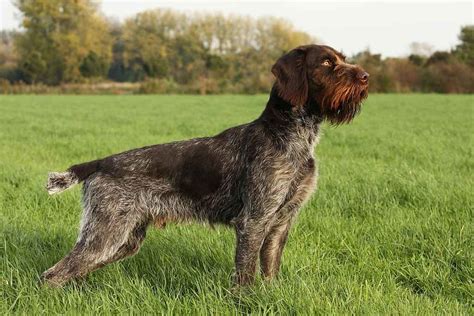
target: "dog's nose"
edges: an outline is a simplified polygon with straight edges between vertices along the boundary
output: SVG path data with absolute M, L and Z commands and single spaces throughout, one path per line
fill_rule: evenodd
M 357 73 L 357 77 L 361 82 L 366 83 L 368 81 L 369 75 L 368 73 L 362 70 Z

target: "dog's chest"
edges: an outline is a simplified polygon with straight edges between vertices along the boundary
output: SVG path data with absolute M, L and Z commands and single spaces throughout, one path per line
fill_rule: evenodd
M 318 170 L 317 169 L 317 163 L 314 154 L 314 148 L 317 142 L 317 137 L 315 137 L 312 142 L 307 142 L 301 143 L 293 147 L 289 156 L 292 163 L 288 165 L 293 169 L 293 176 L 291 180 L 288 184 L 288 189 L 284 204 L 291 202 L 300 205 L 306 201 L 314 190 L 315 190 Z
M 314 191 L 316 186 L 317 174 L 317 167 L 315 159 L 312 157 L 308 157 L 304 164 L 303 163 L 296 173 L 292 181 L 288 183 L 288 190 L 285 198 L 281 206 L 281 212 L 287 212 L 292 213 L 297 212 L 300 206 L 305 203 Z

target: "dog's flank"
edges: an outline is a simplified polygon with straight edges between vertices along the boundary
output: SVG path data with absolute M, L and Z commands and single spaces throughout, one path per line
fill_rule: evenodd
M 315 189 L 318 169 L 313 152 L 320 135 L 320 124 L 325 120 L 335 124 L 349 123 L 359 111 L 362 100 L 367 96 L 368 76 L 360 67 L 345 63 L 343 56 L 328 46 L 309 45 L 297 48 L 280 58 L 271 69 L 277 79 L 271 91 L 269 100 L 261 116 L 252 122 L 231 128 L 215 136 L 144 147 L 73 166 L 63 173 L 50 173 L 47 188 L 50 194 L 59 193 L 83 180 L 83 212 L 79 236 L 73 249 L 67 256 L 43 274 L 43 279 L 54 285 L 61 285 L 71 279 L 81 277 L 105 265 L 135 254 L 145 238 L 147 226 L 152 223 L 162 228 L 167 222 L 193 221 L 234 226 L 236 233 L 236 245 L 234 282 L 240 285 L 250 284 L 254 281 L 258 257 L 264 278 L 270 279 L 278 273 L 282 254 L 292 224 L 300 208 Z

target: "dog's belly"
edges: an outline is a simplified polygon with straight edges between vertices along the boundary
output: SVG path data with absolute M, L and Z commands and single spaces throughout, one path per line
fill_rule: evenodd
M 199 198 L 191 197 L 185 193 L 173 189 L 166 193 L 157 195 L 156 192 L 149 194 L 146 203 L 157 226 L 163 226 L 167 222 L 185 222 L 192 221 L 215 224 L 221 224 L 230 225 L 234 219 L 239 215 L 242 208 L 242 200 L 235 194 L 229 194 L 220 188 L 211 194 L 205 195 Z
M 184 179 L 155 178 L 147 177 L 129 177 L 115 178 L 114 183 L 126 184 L 127 189 L 121 192 L 109 193 L 115 194 L 117 199 L 128 200 L 135 210 L 149 214 L 157 226 L 162 227 L 168 222 L 181 222 L 194 221 L 211 223 L 228 224 L 237 216 L 242 208 L 242 203 L 237 193 L 236 182 L 226 178 L 217 184 L 211 184 L 215 179 L 208 179 L 214 175 L 206 174 L 204 169 L 203 173 L 193 173 L 186 175 Z

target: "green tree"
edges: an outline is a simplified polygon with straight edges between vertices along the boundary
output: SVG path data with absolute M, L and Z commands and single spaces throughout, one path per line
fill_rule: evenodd
M 273 80 L 270 71 L 271 66 L 280 55 L 296 46 L 316 42 L 307 33 L 296 31 L 292 24 L 284 20 L 275 18 L 264 18 L 257 20 L 246 17 L 232 16 L 225 16 L 221 14 L 184 14 L 169 10 L 154 10 L 143 12 L 125 22 L 121 39 L 115 43 L 123 43 L 123 58 L 125 67 L 143 75 L 135 77 L 140 81 L 144 76 L 151 78 L 167 79 L 186 87 L 186 91 L 203 93 L 232 92 L 257 92 L 268 90 Z
M 461 60 L 471 66 L 474 66 L 474 25 L 469 25 L 461 28 L 461 31 L 458 39 L 462 42 L 455 48 L 454 54 Z
M 124 29 L 122 38 L 124 46 L 124 59 L 126 66 L 133 69 L 138 72 L 143 72 L 147 77 L 158 78 L 166 77 L 169 71 L 169 58 L 176 55 L 172 50 L 173 42 L 182 32 L 182 23 L 185 23 L 186 17 L 182 14 L 177 13 L 170 10 L 153 10 L 140 13 L 135 17 L 127 20 L 124 25 Z
M 18 36 L 16 45 L 20 56 L 20 67 L 30 81 L 40 81 L 50 84 L 57 84 L 61 82 L 76 82 L 81 80 L 84 76 L 101 76 L 105 74 L 104 68 L 109 66 L 111 57 L 111 43 L 105 20 L 97 12 L 96 6 L 92 0 L 17 0 L 16 4 L 22 14 L 22 25 L 26 30 Z M 99 67 L 100 69 L 94 69 L 90 67 Z
M 109 68 L 109 64 L 107 60 L 93 51 L 91 51 L 83 60 L 79 68 L 82 76 L 87 77 L 102 77 L 106 76 Z

